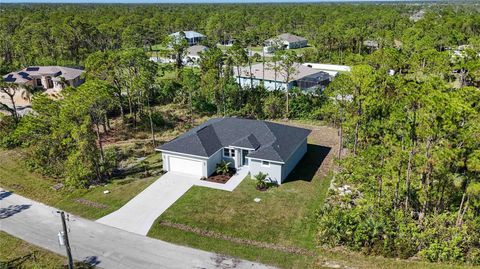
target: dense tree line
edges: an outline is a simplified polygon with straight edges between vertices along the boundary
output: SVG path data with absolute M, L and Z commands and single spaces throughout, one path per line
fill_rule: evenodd
M 474 87 L 448 88 L 444 81 L 435 76 L 424 77 L 421 81 L 403 76 L 386 76 L 367 65 L 355 66 L 351 73 L 338 78 L 327 93 L 334 98 L 324 107 L 329 117 L 343 131 L 342 144 L 352 153 L 340 161 L 340 171 L 336 176 L 329 200 L 319 214 L 319 242 L 329 245 L 343 245 L 370 253 L 407 258 L 415 255 L 434 261 L 480 263 L 480 124 L 480 90 Z M 340 98 L 349 95 L 350 99 Z
M 420 7 L 412 5 L 373 5 L 295 4 L 221 5 L 26 5 L 12 5 L 4 4 L 1 11 L 0 22 L 0 73 L 9 72 L 25 65 L 46 65 L 50 64 L 73 65 L 83 65 L 88 53 L 134 47 L 149 49 L 152 45 L 161 43 L 167 35 L 175 31 L 194 30 L 204 33 L 209 37 L 208 43 L 212 44 L 231 39 L 239 40 L 248 45 L 261 45 L 264 40 L 280 33 L 289 32 L 306 37 L 313 47 L 303 55 L 307 61 L 353 64 L 363 61 L 361 56 L 372 50 L 364 45 L 365 40 L 376 41 L 380 48 L 400 46 L 404 48 L 407 57 L 415 56 L 414 52 L 423 52 L 419 57 L 427 56 L 435 50 L 442 51 L 447 48 L 478 41 L 480 22 L 477 6 L 424 6 L 427 12 L 424 19 L 417 22 L 409 21 L 409 16 L 418 11 Z
M 477 6 L 343 5 L 284 4 L 276 5 L 2 5 L 0 20 L 0 74 L 30 65 L 80 65 L 86 68 L 86 83 L 77 89 L 67 88 L 60 100 L 53 100 L 37 93 L 32 96 L 34 113 L 20 118 L 10 109 L 12 116 L 0 119 L 0 137 L 3 146 L 27 148 L 29 166 L 45 174 L 65 179 L 69 185 L 84 186 L 108 179 L 114 157 L 103 149 L 101 134 L 110 132 L 110 119 L 119 117 L 123 128 L 134 131 L 143 128 L 151 133 L 152 147 L 157 144 L 155 134 L 164 124 L 154 106 L 176 102 L 188 108 L 190 119 L 196 114 L 225 115 L 262 119 L 296 118 L 323 120 L 339 128 L 339 171 L 336 175 L 326 205 L 318 213 L 318 245 L 339 246 L 387 256 L 407 258 L 415 256 L 434 261 L 480 263 L 480 56 L 480 13 Z M 303 93 L 296 89 L 288 91 L 268 91 L 262 87 L 240 87 L 233 74 L 242 66 L 251 66 L 262 59 L 247 54 L 244 47 L 261 45 L 263 40 L 283 32 L 289 32 L 307 37 L 311 46 L 300 55 L 279 51 L 269 64 L 278 72 L 290 77 L 294 61 L 306 61 L 353 65 L 352 72 L 338 75 L 324 92 Z M 207 34 L 210 49 L 202 54 L 199 68 L 185 67 L 179 59 L 185 54 L 186 43 L 172 44 L 177 60 L 173 65 L 159 65 L 148 60 L 152 45 L 171 43 L 167 35 L 178 30 L 194 30 Z M 217 48 L 214 43 L 236 39 L 235 45 L 225 50 Z M 420 9 L 426 9 L 425 17 L 415 22 L 408 17 Z M 366 40 L 378 43 L 378 49 L 364 44 Z M 456 54 L 452 53 L 460 45 L 469 45 Z M 0 89 L 8 89 L 3 83 Z

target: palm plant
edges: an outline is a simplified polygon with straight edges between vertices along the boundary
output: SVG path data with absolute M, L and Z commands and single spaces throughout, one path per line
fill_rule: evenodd
M 268 186 L 268 185 L 266 181 L 267 174 L 260 172 L 254 176 L 254 178 L 256 181 L 256 188 L 259 190 L 266 190 Z
M 221 162 L 217 164 L 216 169 L 217 174 L 221 174 L 224 175 L 228 174 L 229 170 L 230 162 L 222 161 Z

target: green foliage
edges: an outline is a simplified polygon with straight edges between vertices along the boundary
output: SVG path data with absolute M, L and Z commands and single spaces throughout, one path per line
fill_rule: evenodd
M 284 96 L 280 91 L 276 91 L 275 93 L 269 95 L 265 100 L 263 113 L 266 118 L 273 119 L 280 118 L 284 115 L 285 111 L 285 104 L 284 106 L 285 101 Z
M 216 165 L 216 173 L 224 175 L 228 174 L 230 169 L 229 167 L 231 163 L 223 160 L 221 162 Z
M 256 181 L 256 188 L 262 190 L 263 190 L 268 188 L 268 184 L 266 180 L 267 176 L 267 174 L 260 172 L 254 176 L 254 180 Z
M 15 130 L 9 135 L 8 141 L 15 141 L 21 146 L 29 149 L 27 163 L 33 169 L 43 174 L 64 179 L 67 184 L 73 186 L 85 186 L 95 180 L 101 180 L 103 175 L 108 169 L 105 161 L 102 156 L 101 149 L 97 144 L 97 135 L 94 130 L 94 126 L 100 124 L 104 121 L 112 96 L 109 86 L 104 81 L 90 80 L 77 89 L 66 91 L 64 99 L 55 101 L 42 94 L 34 95 L 33 100 L 33 109 L 37 112 L 22 117 Z
M 343 76 L 332 84 L 326 93 L 330 97 L 325 110 L 330 120 L 343 129 L 347 147 L 351 149 L 352 154 L 340 161 L 341 168 L 325 207 L 318 213 L 318 243 L 333 246 L 341 245 L 368 253 L 406 258 L 417 256 L 429 261 L 478 263 L 480 209 L 479 204 L 479 176 L 477 166 L 477 150 L 480 145 L 478 123 L 479 116 L 478 101 L 479 92 L 466 87 L 451 90 L 443 80 L 435 75 L 422 78 L 398 75 L 392 77 L 366 66 L 355 66 L 350 74 Z M 350 95 L 349 100 L 341 97 Z

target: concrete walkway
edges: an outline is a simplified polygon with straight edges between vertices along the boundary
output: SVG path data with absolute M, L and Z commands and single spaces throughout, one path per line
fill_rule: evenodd
M 180 268 L 199 268 L 250 269 L 273 268 L 264 265 L 191 248 L 176 245 L 121 230 L 71 215 L 68 222 L 70 242 L 74 259 L 81 261 L 87 261 L 101 268 L 127 269 Z M 65 256 L 65 248 L 58 245 L 57 234 L 61 229 L 61 221 L 56 209 L 9 192 L 0 189 L 0 230 L 35 245 Z M 132 218 L 139 218 L 138 214 Z
M 146 235 L 155 220 L 187 191 L 195 184 L 193 183 L 200 180 L 196 176 L 169 172 L 162 176 L 122 207 L 116 211 L 97 220 L 97 222 L 124 230 L 141 235 Z

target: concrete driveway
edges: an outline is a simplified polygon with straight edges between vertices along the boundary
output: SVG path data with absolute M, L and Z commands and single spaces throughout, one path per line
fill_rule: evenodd
M 199 177 L 183 174 L 168 172 L 162 176 L 139 194 L 122 207 L 116 211 L 97 220 L 97 222 L 124 230 L 141 235 L 146 235 L 155 220 L 178 199 L 196 183 L 199 181 Z
M 264 265 L 191 248 L 176 245 L 162 241 L 128 232 L 71 215 L 68 222 L 70 242 L 74 259 L 88 262 L 101 268 L 110 269 L 150 269 L 157 268 L 178 269 L 182 268 L 243 269 L 254 269 L 273 268 Z M 56 209 L 12 193 L 3 191 L 0 187 L 0 230 L 26 241 L 64 256 L 66 250 L 58 244 L 57 234 L 62 228 L 61 221 Z M 141 219 L 140 212 L 136 212 L 133 218 Z

